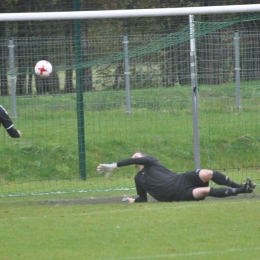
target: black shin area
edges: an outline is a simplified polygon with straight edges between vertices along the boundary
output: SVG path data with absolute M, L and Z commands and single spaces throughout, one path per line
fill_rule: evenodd
M 236 183 L 229 179 L 229 177 L 217 171 L 215 171 L 213 172 L 212 181 L 219 185 L 223 185 L 234 188 L 238 188 L 243 187 L 243 185 Z
M 229 177 L 217 171 L 215 171 L 213 172 L 212 181 L 219 185 L 225 185 L 225 186 L 227 185 L 229 181 Z
M 211 188 L 209 194 L 209 196 L 220 198 L 231 196 L 233 196 L 238 195 L 234 193 L 232 188 Z
M 226 185 L 233 188 L 240 188 L 245 186 L 243 184 L 239 184 L 233 181 L 228 178 L 228 181 Z
M 239 187 L 241 188 L 211 188 L 209 194 L 209 196 L 220 198 L 232 196 L 236 196 L 236 195 L 241 193 L 245 193 L 245 191 L 243 187 Z

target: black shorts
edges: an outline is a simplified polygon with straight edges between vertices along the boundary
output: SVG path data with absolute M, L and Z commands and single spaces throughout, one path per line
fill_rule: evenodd
M 196 188 L 203 187 L 208 187 L 209 183 L 209 182 L 204 183 L 200 178 L 199 175 L 200 169 L 197 169 L 197 170 L 181 174 L 181 178 L 179 184 L 179 186 L 177 190 L 177 194 L 174 196 L 173 201 L 195 201 L 202 200 L 205 198 L 199 199 L 194 198 L 193 194 L 193 190 Z

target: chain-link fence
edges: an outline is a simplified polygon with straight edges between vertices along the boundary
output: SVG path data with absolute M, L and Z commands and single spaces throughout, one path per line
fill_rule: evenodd
M 1 147 L 2 153 L 1 184 L 2 194 L 25 194 L 32 193 L 120 189 L 133 187 L 133 170 L 120 170 L 111 179 L 96 176 L 96 166 L 102 162 L 111 162 L 129 157 L 137 150 L 145 151 L 158 157 L 174 170 L 180 172 L 194 168 L 194 154 L 192 114 L 192 99 L 190 53 L 190 25 L 185 23 L 178 31 L 167 33 L 127 34 L 90 36 L 81 32 L 80 42 L 71 34 L 63 36 L 2 37 L 0 42 L 1 60 L 1 92 L 0 103 L 10 110 L 14 101 L 17 108 L 17 117 L 13 120 L 23 133 L 22 140 L 10 141 L 3 130 L 1 134 Z M 239 26 L 217 23 L 213 26 L 206 23 L 207 27 L 203 32 L 201 23 L 196 28 L 196 51 L 197 77 L 196 94 L 198 98 L 199 148 L 202 167 L 227 171 L 237 180 L 241 181 L 249 174 L 257 180 L 259 176 L 259 153 L 260 141 L 258 133 L 259 123 L 259 39 L 260 34 L 254 19 L 248 30 L 238 30 Z M 37 60 L 45 59 L 51 62 L 54 68 L 53 75 L 44 79 L 34 76 L 34 66 Z M 15 97 L 8 96 L 12 91 L 12 82 L 16 91 Z M 82 166 L 86 167 L 86 177 L 82 172 Z M 239 67 L 235 64 L 239 59 Z M 235 46 L 239 46 L 238 53 Z

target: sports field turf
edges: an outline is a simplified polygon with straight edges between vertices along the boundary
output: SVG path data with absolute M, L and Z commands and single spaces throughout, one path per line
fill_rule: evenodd
M 260 214 L 260 195 L 257 187 L 254 194 L 241 195 L 233 198 L 223 199 L 208 199 L 198 202 L 161 203 L 151 200 L 147 203 L 139 204 L 125 204 L 121 202 L 121 194 L 114 194 L 105 198 L 97 194 L 79 195 L 75 196 L 67 195 L 32 196 L 15 198 L 1 198 L 0 203 L 0 223 L 1 227 L 0 244 L 0 258 L 4 260 L 30 259 L 100 259 L 134 259 L 254 259 L 259 259 L 260 251 L 260 224 L 259 220 Z

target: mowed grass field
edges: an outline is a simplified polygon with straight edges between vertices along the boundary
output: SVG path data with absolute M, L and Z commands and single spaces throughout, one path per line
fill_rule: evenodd
M 70 197 L 70 195 L 42 196 L 33 197 L 7 198 L 0 200 L 0 225 L 1 229 L 0 238 L 0 260 L 12 260 L 23 259 L 30 260 L 39 259 L 43 260 L 56 259 L 83 259 L 98 260 L 145 259 L 227 259 L 233 260 L 243 259 L 258 260 L 260 253 L 260 210 L 259 190 L 258 186 L 254 195 L 243 195 L 230 199 L 208 199 L 198 202 L 160 203 L 155 201 L 139 204 L 125 204 L 120 202 L 120 194 L 116 194 L 107 201 L 97 198 L 98 194 L 93 194 L 86 196 Z M 91 199 L 93 203 L 88 203 Z

